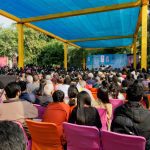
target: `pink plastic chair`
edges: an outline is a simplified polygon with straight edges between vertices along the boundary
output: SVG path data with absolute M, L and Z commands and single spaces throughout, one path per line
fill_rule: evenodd
M 72 124 L 64 122 L 63 124 L 65 136 L 66 136 L 67 144 L 67 150 L 102 150 L 101 146 L 100 145 L 100 134 L 99 130 L 95 127 L 87 126 Z
M 112 132 L 105 131 L 101 131 L 101 135 L 102 143 L 103 150 L 145 150 L 145 146 L 146 142 L 145 138 L 140 136 L 134 136 L 122 134 L 120 134 Z
M 124 101 L 123 100 L 115 99 L 110 99 L 110 103 L 112 104 L 113 113 L 115 109 L 120 106 L 124 104 Z
M 19 126 L 22 130 L 23 132 L 27 143 L 26 150 L 31 150 L 32 142 L 31 140 L 28 140 L 28 138 L 24 129 L 21 123 L 16 121 L 15 123 L 19 125 Z
M 114 110 L 118 107 L 124 104 L 124 101 L 123 100 L 115 99 L 111 99 L 109 100 L 112 105 L 112 114 L 111 121 L 113 118 Z
M 106 109 L 101 108 L 97 108 L 97 109 L 99 113 L 100 119 L 101 119 L 102 127 L 101 129 L 103 130 L 107 130 L 107 117 L 106 113 L 107 115 Z
M 42 119 L 43 117 L 44 112 L 46 108 L 40 105 L 36 104 L 33 105 L 38 109 L 38 119 Z

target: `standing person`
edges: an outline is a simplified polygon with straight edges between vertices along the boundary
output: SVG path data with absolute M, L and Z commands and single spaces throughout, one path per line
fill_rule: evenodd
M 127 92 L 128 102 L 121 106 L 115 109 L 114 116 L 111 127 L 111 130 L 115 132 L 127 134 L 134 135 L 142 136 L 146 138 L 147 141 L 146 146 L 146 150 L 149 150 L 150 148 L 150 111 L 146 109 L 144 109 L 140 103 L 140 101 L 142 98 L 144 92 L 143 88 L 140 83 L 137 82 L 139 81 L 135 81 L 132 85 L 131 84 L 127 90 Z
M 99 114 L 96 108 L 91 106 L 91 99 L 88 93 L 84 91 L 83 91 L 79 93 L 77 97 L 77 105 L 73 110 L 69 119 L 70 124 L 71 123 L 75 123 L 80 125 L 95 126 L 100 129 L 102 126 Z

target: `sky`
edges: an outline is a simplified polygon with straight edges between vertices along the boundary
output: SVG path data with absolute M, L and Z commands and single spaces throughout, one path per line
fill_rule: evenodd
M 13 22 L 14 24 L 14 21 L 5 17 L 4 17 L 0 15 L 0 25 L 2 25 L 4 27 L 9 27 Z

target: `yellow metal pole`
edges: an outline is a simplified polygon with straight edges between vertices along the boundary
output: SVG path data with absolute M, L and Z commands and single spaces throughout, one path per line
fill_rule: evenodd
M 135 70 L 137 65 L 136 59 L 137 55 L 136 54 L 137 47 L 136 49 L 136 43 L 135 41 L 133 48 L 133 66 Z
M 86 58 L 84 56 L 83 61 L 83 68 L 85 71 L 86 65 Z
M 17 23 L 18 33 L 18 67 L 21 68 L 22 67 L 23 69 L 24 65 L 24 45 L 23 30 L 23 24 L 19 23 Z
M 141 53 L 141 68 L 143 68 L 147 69 L 147 23 L 148 15 L 147 17 L 148 13 L 148 0 L 143 0 L 142 3 L 143 3 L 142 8 L 142 38 Z
M 68 44 L 66 43 L 64 43 L 64 67 L 66 71 L 67 69 L 67 60 L 68 48 Z

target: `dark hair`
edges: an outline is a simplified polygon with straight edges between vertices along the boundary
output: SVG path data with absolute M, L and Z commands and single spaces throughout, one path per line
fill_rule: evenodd
M 64 84 L 70 85 L 71 81 L 70 77 L 66 77 L 64 80 Z
M 17 94 L 17 93 L 21 91 L 21 87 L 15 82 L 12 82 L 6 85 L 8 86 L 5 87 L 5 91 L 8 98 L 15 98 Z
M 26 148 L 26 143 L 24 135 L 22 130 L 19 126 L 19 125 L 11 121 L 0 121 L 0 150 L 25 150 Z
M 111 83 L 109 87 L 109 93 L 113 98 L 117 98 L 118 96 L 119 90 L 117 86 L 115 84 Z
M 26 82 L 24 81 L 19 81 L 18 83 L 21 88 L 21 91 L 25 91 L 26 89 Z
M 77 98 L 78 92 L 79 94 L 77 87 L 74 85 L 70 85 L 70 87 L 68 89 L 68 97 L 71 98 Z
M 56 102 L 63 102 L 64 98 L 64 92 L 60 90 L 58 90 L 54 92 L 52 96 L 53 97 L 53 101 Z
M 140 101 L 143 95 L 144 91 L 142 85 L 138 83 L 137 79 L 132 85 L 131 84 L 127 90 L 127 97 L 129 101 Z
M 37 95 L 42 96 L 44 95 L 44 88 L 46 84 L 46 80 L 44 79 L 43 78 L 40 82 L 40 86 L 38 90 L 36 92 Z
M 0 80 L 0 89 L 4 89 L 4 85 Z
M 72 106 L 74 106 L 76 103 L 75 97 L 76 99 L 78 94 L 79 93 L 77 87 L 74 85 L 70 85 L 70 87 L 68 89 L 69 105 Z
M 100 99 L 103 103 L 110 103 L 109 100 L 108 94 L 108 90 L 105 88 L 99 88 L 97 92 L 97 96 L 99 100 Z
M 85 91 L 83 91 L 79 93 L 77 97 L 77 124 L 85 124 L 85 116 L 84 105 L 92 106 L 91 105 L 91 100 L 90 95 Z

